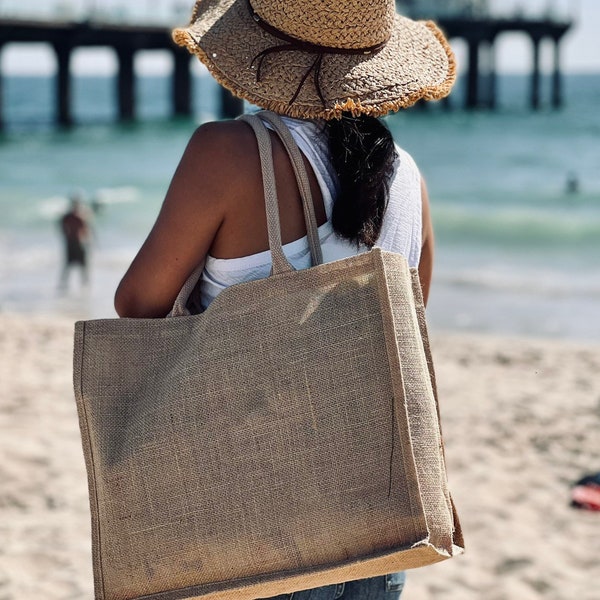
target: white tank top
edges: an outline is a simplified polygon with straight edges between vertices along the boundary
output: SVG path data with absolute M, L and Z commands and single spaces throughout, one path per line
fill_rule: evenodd
M 422 229 L 421 177 L 415 162 L 407 152 L 396 146 L 398 158 L 390 188 L 390 195 L 377 247 L 404 255 L 411 267 L 417 267 L 420 260 Z M 323 262 L 330 262 L 367 251 L 365 247 L 357 249 L 355 245 L 337 235 L 330 224 L 334 198 L 337 193 L 337 178 L 329 159 L 328 144 L 322 121 L 314 120 L 303 120 L 283 117 L 296 142 L 311 165 L 320 186 L 327 218 L 326 222 L 318 228 L 323 254 Z M 230 285 L 267 277 L 271 270 L 271 256 L 268 250 L 252 255 L 230 259 L 207 257 L 201 283 L 201 303 L 205 309 L 218 294 Z M 296 270 L 311 267 L 310 252 L 306 236 L 283 246 L 284 254 Z

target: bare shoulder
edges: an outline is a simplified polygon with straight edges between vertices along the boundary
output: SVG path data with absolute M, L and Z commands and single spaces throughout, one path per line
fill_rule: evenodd
M 186 199 L 197 208 L 217 210 L 222 212 L 245 189 L 253 185 L 260 172 L 258 160 L 258 151 L 252 129 L 240 121 L 221 121 L 202 124 L 192 135 L 179 165 L 168 196 Z
M 229 169 L 233 172 L 239 172 L 248 161 L 248 157 L 252 155 L 256 148 L 255 138 L 250 128 L 244 123 L 240 121 L 224 121 L 220 122 L 209 122 L 198 127 L 192 136 L 187 149 L 198 157 L 203 159 L 205 163 L 214 165 L 218 170 Z

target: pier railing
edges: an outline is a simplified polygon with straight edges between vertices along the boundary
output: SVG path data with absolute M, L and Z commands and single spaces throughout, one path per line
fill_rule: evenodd
M 173 0 L 138 0 L 129 2 L 105 0 L 100 1 L 90 0 L 47 0 L 43 2 L 27 0 L 0 0 L 0 20 L 18 20 L 32 22 L 83 22 L 103 24 L 119 23 L 124 24 L 149 25 L 159 25 L 167 27 L 184 24 L 188 21 L 191 13 L 192 2 Z
M 532 6 L 523 0 L 516 3 L 495 3 L 492 9 L 488 2 L 475 2 L 467 0 L 460 2 L 445 2 L 433 1 L 416 3 L 409 0 L 396 0 L 397 9 L 402 13 L 412 18 L 425 19 L 505 19 L 510 20 L 521 19 L 541 21 L 555 21 L 560 22 L 577 20 L 579 4 L 571 0 L 564 0 L 560 2 L 553 0 L 546 0 L 545 4 Z
M 191 13 L 192 2 L 187 0 L 145 0 L 133 2 L 124 2 L 120 0 L 47 0 L 43 2 L 36 0 L 0 0 L 0 20 L 7 19 L 13 20 L 111 23 L 172 26 L 186 23 Z M 404 7 L 400 1 L 397 6 L 402 13 L 414 18 L 452 19 L 534 20 L 538 21 L 571 22 L 577 18 L 573 4 L 558 6 L 551 2 L 545 6 L 533 8 L 522 3 L 515 7 L 498 5 L 491 9 L 466 3 L 463 8 L 449 7 L 437 2 L 435 9 Z

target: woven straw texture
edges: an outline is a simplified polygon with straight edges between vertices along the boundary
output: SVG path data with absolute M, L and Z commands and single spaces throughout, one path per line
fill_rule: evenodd
M 376 249 L 365 254 L 299 271 L 275 267 L 272 277 L 227 288 L 202 314 L 160 319 L 117 319 L 77 322 L 75 331 L 74 382 L 90 489 L 96 600 L 208 598 L 248 600 L 411 568 L 440 561 L 461 552 L 462 537 L 447 487 L 432 368 L 418 278 L 402 256 Z M 277 196 L 266 192 L 267 205 Z M 261 161 L 268 163 L 268 144 Z
M 274 52 L 265 58 L 261 67 L 261 78 L 257 81 L 257 66 L 254 60 L 261 52 L 282 44 L 281 40 L 259 27 L 252 17 L 246 0 L 200 0 L 196 5 L 190 26 L 173 31 L 175 43 L 185 47 L 206 65 L 216 80 L 235 94 L 261 107 L 294 117 L 315 118 L 339 118 L 343 111 L 374 116 L 380 116 L 412 105 L 420 99 L 431 100 L 442 98 L 450 93 L 456 77 L 456 67 L 453 53 L 440 30 L 431 22 L 414 21 L 396 14 L 393 0 L 322 0 L 318 2 L 311 0 L 252 0 L 252 8 L 270 25 L 298 40 L 343 49 L 368 47 L 388 41 L 382 49 L 367 55 L 325 53 L 318 74 L 301 83 L 304 76 L 310 73 L 316 54 L 303 51 Z M 319 84 L 325 103 L 319 98 L 315 78 Z M 299 88 L 299 96 L 289 104 Z

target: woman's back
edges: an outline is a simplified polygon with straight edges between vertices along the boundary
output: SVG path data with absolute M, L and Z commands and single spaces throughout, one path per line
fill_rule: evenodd
M 317 120 L 303 120 L 284 117 L 284 121 L 303 154 L 312 180 L 311 187 L 315 191 L 315 180 L 318 186 L 315 205 L 320 217 L 319 236 L 323 252 L 323 262 L 330 262 L 366 251 L 366 246 L 359 247 L 335 233 L 331 222 L 333 206 L 339 190 L 336 174 L 331 161 L 328 142 L 323 123 Z M 421 180 L 419 172 L 411 156 L 396 146 L 397 157 L 388 203 L 377 245 L 383 249 L 399 253 L 406 257 L 411 267 L 418 267 L 421 252 L 422 226 Z M 210 253 L 207 257 L 201 285 L 201 300 L 203 308 L 207 307 L 221 291 L 230 285 L 269 276 L 271 266 L 270 251 L 264 250 L 238 257 L 219 257 Z M 298 270 L 311 266 L 308 241 L 305 235 L 287 243 L 284 230 L 284 251 L 291 264 Z M 278 188 L 282 219 L 290 208 Z M 300 202 L 292 180 L 287 182 L 289 188 L 284 193 Z M 255 213 L 247 216 L 250 221 L 259 221 L 260 207 L 255 207 Z M 296 214 L 295 225 L 301 225 L 303 217 Z
M 176 171 L 156 223 L 117 290 L 115 304 L 119 316 L 153 317 L 166 315 L 190 273 L 208 257 L 224 260 L 243 258 L 267 251 L 261 273 L 252 272 L 246 280 L 266 276 L 270 263 L 262 175 L 256 139 L 250 127 L 241 121 L 226 121 L 204 124 L 194 133 Z M 384 248 L 404 254 L 413 267 L 418 264 L 425 298 L 431 275 L 431 238 L 427 199 L 418 170 L 409 155 L 400 151 L 389 186 L 390 192 L 378 242 Z M 300 194 L 287 152 L 276 135 L 272 133 L 274 167 L 280 213 L 282 242 L 287 245 L 300 239 L 306 234 Z M 327 184 L 320 185 L 318 177 L 333 177 L 328 166 L 331 153 L 316 124 L 310 134 L 310 121 L 296 121 L 295 135 L 305 147 L 309 158 L 305 158 L 318 226 L 323 226 L 331 216 L 325 203 L 331 193 Z M 356 253 L 355 247 L 343 240 L 332 241 L 335 248 L 329 260 Z M 221 281 L 215 272 L 214 288 L 204 290 L 206 304 L 232 280 Z M 299 130 L 303 130 L 305 141 L 300 140 Z

